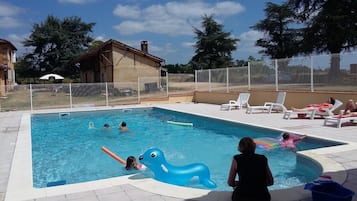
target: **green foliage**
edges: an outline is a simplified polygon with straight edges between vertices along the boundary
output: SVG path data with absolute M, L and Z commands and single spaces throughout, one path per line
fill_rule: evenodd
M 202 31 L 197 28 L 194 28 L 194 33 L 195 31 L 197 41 L 195 44 L 195 55 L 191 58 L 190 64 L 194 70 L 201 69 L 205 69 L 222 68 L 233 65 L 232 51 L 236 50 L 236 44 L 239 40 L 230 37 L 230 32 L 223 32 L 223 25 L 219 24 L 215 21 L 214 21 L 212 16 L 203 16 L 202 26 L 204 30 Z
M 289 27 L 294 23 L 295 18 L 295 13 L 287 4 L 279 5 L 269 2 L 268 2 L 264 10 L 265 12 L 266 18 L 255 25 L 251 27 L 256 30 L 264 32 L 265 38 L 260 39 L 256 41 L 256 45 L 265 48 L 259 52 L 272 58 L 289 58 L 297 54 L 300 42 L 299 37 L 301 34 L 299 29 L 293 29 Z
M 304 49 L 306 53 L 316 52 L 338 53 L 342 51 L 356 49 L 357 45 L 357 28 L 356 24 L 357 18 L 357 1 L 353 0 L 290 0 L 290 4 L 294 6 L 296 12 L 300 20 L 307 25 L 305 29 L 304 36 L 305 41 L 304 44 Z
M 325 52 L 338 54 L 336 55 L 331 55 L 331 66 L 328 77 L 329 82 L 335 82 L 340 75 L 340 58 L 339 53 L 343 51 L 349 51 L 357 48 L 357 28 L 356 24 L 357 18 L 357 0 L 290 0 L 289 2 L 293 7 L 297 13 L 300 20 L 307 25 L 304 31 L 302 47 L 302 52 L 307 53 L 311 53 L 315 52 L 320 53 Z
M 191 67 L 189 66 L 191 65 L 177 64 L 167 64 L 169 65 L 165 65 L 164 68 L 167 68 L 169 74 L 170 73 L 187 73 L 192 74 L 194 73 Z
M 103 44 L 104 42 L 100 40 L 94 40 L 90 45 L 88 49 L 91 50 Z
M 67 77 L 71 77 L 74 78 L 79 76 L 79 69 L 75 67 L 73 60 L 85 51 L 93 40 L 89 35 L 95 23 L 83 23 L 79 17 L 68 17 L 61 20 L 51 15 L 42 23 L 33 25 L 33 29 L 28 39 L 23 41 L 24 47 L 32 47 L 32 52 L 25 55 L 23 59 L 17 67 L 19 69 L 23 72 L 32 72 L 31 76 L 39 76 L 48 73 L 57 73 Z M 25 76 L 21 71 L 18 75 Z

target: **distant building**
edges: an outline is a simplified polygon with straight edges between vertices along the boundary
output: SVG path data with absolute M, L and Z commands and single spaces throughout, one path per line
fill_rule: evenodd
M 6 96 L 6 92 L 14 86 L 15 82 L 15 74 L 14 65 L 16 62 L 16 52 L 17 50 L 15 46 L 10 42 L 6 40 L 0 38 L 0 96 Z
M 141 50 L 129 46 L 116 40 L 110 39 L 94 49 L 81 56 L 77 59 L 77 63 L 79 63 L 80 73 L 80 79 L 82 83 L 113 82 L 137 82 L 139 77 L 161 77 L 162 66 L 165 60 L 153 55 L 148 52 L 148 41 L 141 41 Z

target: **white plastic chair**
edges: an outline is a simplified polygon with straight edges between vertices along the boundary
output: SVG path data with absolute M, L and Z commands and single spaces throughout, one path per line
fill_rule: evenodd
M 250 97 L 250 93 L 240 93 L 237 99 L 238 100 L 230 100 L 229 103 L 221 105 L 221 110 L 232 110 L 234 108 L 240 109 L 244 107 L 249 107 L 249 103 L 248 102 Z
M 278 92 L 278 94 L 276 102 L 265 102 L 264 105 L 260 106 L 251 106 L 247 107 L 246 113 L 249 114 L 250 114 L 254 111 L 252 110 L 258 110 L 264 112 L 268 112 L 269 114 L 273 111 L 281 111 L 285 112 L 287 110 L 285 106 L 284 105 L 285 100 L 286 96 L 286 92 Z

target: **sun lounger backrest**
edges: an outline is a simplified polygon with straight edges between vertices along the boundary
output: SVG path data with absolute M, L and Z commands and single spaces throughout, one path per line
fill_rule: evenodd
M 280 104 L 284 104 L 286 95 L 286 92 L 279 92 L 278 94 L 276 103 Z
M 250 93 L 240 93 L 238 97 L 238 98 L 237 102 L 240 103 L 241 106 L 246 105 L 247 105 L 250 97 Z
M 332 112 L 342 105 L 344 104 L 340 101 L 341 100 L 335 99 L 335 103 L 331 109 L 330 111 Z

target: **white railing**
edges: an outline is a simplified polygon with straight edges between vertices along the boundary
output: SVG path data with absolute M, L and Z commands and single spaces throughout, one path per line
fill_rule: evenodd
M 273 90 L 279 90 L 316 91 L 357 91 L 357 52 L 352 53 L 327 55 L 322 55 L 302 57 L 297 57 L 285 59 L 279 59 L 256 62 L 249 62 L 247 66 L 215 69 L 199 70 L 195 70 L 195 90 L 200 91 L 223 91 L 227 92 L 238 91 L 245 91 L 258 89 Z M 331 62 L 337 68 L 339 64 L 339 71 L 335 71 L 331 70 Z

